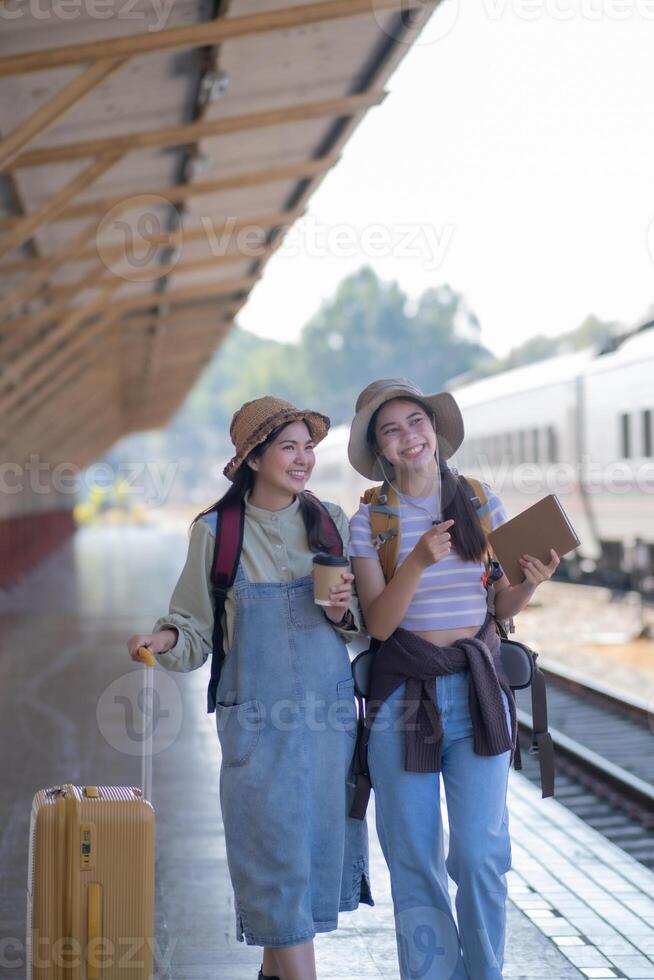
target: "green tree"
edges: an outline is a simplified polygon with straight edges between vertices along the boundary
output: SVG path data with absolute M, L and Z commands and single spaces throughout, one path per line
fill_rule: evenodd
M 408 298 L 396 282 L 382 283 L 371 268 L 365 267 L 341 282 L 333 299 L 325 303 L 303 330 L 300 344 L 304 350 L 308 376 L 312 378 L 318 404 L 338 423 L 351 418 L 357 394 L 367 383 L 378 378 L 403 376 L 412 379 L 427 391 L 436 391 L 449 378 L 469 369 L 480 359 L 492 356 L 478 341 L 479 325 L 474 315 L 469 312 L 462 297 L 446 285 L 426 291 L 412 310 Z

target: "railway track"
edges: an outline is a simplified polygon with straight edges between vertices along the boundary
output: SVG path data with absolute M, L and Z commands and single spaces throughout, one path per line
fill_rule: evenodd
M 600 685 L 559 669 L 547 669 L 543 663 L 541 668 L 547 680 L 549 726 L 555 747 L 557 773 L 555 793 L 556 799 L 618 846 L 649 868 L 654 870 L 654 707 L 634 698 L 625 699 Z M 529 754 L 531 712 L 530 691 L 517 691 L 517 701 L 524 774 L 538 784 L 539 774 L 536 758 Z

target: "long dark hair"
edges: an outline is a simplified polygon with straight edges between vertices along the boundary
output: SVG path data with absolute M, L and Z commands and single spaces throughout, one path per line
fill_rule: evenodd
M 322 536 L 322 513 L 319 502 L 312 494 L 304 491 L 298 494 L 299 510 L 305 525 L 309 549 L 314 553 L 329 549 L 329 543 Z M 231 485 L 222 497 L 193 518 L 190 528 L 202 517 L 214 512 L 220 512 L 229 505 L 243 501 L 247 492 L 254 487 L 255 475 L 251 467 L 244 460 L 236 471 Z M 258 459 L 290 423 L 284 423 L 273 430 L 266 439 L 252 450 L 248 457 L 250 459 Z M 310 426 L 306 420 L 303 419 L 312 438 L 315 438 Z
M 470 498 L 474 496 L 474 492 L 465 478 L 454 473 L 449 468 L 445 459 L 439 454 L 438 462 L 441 481 L 441 505 L 443 521 L 451 519 L 455 522 L 450 529 L 452 545 L 461 558 L 466 561 L 478 562 L 482 560 L 487 550 L 487 539 L 475 507 Z M 379 453 L 375 432 L 377 416 L 383 406 L 380 406 L 371 417 L 367 432 L 367 441 L 374 452 Z M 415 403 L 426 413 L 437 433 L 435 414 L 428 404 L 410 396 L 401 395 L 397 397 Z

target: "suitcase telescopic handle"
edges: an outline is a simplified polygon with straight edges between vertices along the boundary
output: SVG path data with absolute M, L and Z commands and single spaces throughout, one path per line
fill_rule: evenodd
M 143 698 L 143 705 L 142 714 L 144 721 L 143 737 L 141 743 L 141 790 L 143 799 L 151 802 L 152 786 L 153 719 L 154 667 L 155 659 L 149 648 L 142 646 L 138 648 L 137 654 L 144 665 L 142 694 Z

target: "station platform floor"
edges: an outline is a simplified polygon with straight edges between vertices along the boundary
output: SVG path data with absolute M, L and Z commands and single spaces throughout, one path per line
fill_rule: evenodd
M 0 977 L 24 979 L 25 895 L 29 816 L 32 797 L 36 789 L 65 782 L 139 785 L 140 767 L 137 745 L 107 720 L 117 697 L 135 698 L 141 670 L 128 659 L 125 640 L 134 632 L 149 631 L 156 618 L 163 613 L 186 554 L 187 539 L 183 528 L 122 527 L 86 528 L 13 589 L 0 594 L 0 712 L 2 719 L 0 803 Z M 624 977 L 654 979 L 654 875 L 588 827 L 555 800 L 541 800 L 539 791 L 514 771 L 508 788 L 513 857 L 509 891 L 505 977 L 527 980 Z M 155 961 L 159 980 L 255 980 L 260 962 L 260 950 L 237 942 L 218 797 L 219 749 L 213 717 L 205 714 L 206 669 L 183 675 L 157 670 L 156 684 L 162 721 L 155 741 L 153 800 L 157 813 L 157 893 Z M 341 915 L 339 930 L 316 938 L 318 977 L 342 980 L 398 977 L 389 879 L 374 831 L 374 804 L 369 813 L 372 888 L 376 906 Z

